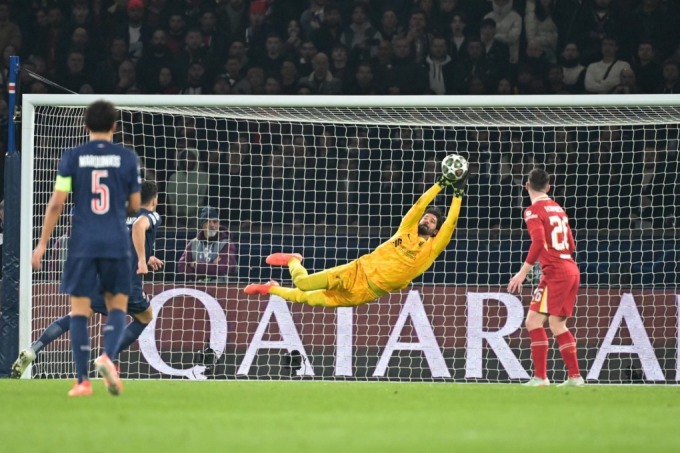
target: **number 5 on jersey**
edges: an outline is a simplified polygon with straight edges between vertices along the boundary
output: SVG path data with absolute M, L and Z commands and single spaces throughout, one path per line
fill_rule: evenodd
M 110 205 L 109 187 L 100 180 L 108 177 L 108 170 L 92 170 L 92 193 L 94 196 L 91 201 L 91 206 L 92 212 L 98 215 L 106 214 L 109 211 Z

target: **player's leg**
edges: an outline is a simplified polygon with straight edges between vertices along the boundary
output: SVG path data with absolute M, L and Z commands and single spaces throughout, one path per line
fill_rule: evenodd
M 144 311 L 139 313 L 132 314 L 133 320 L 126 326 L 118 352 L 125 350 L 135 341 L 136 341 L 144 330 L 153 319 L 153 312 L 150 306 Z
M 23 374 L 26 369 L 35 359 L 40 352 L 53 341 L 61 336 L 70 329 L 70 316 L 66 315 L 54 321 L 46 328 L 38 339 L 29 347 L 21 351 L 18 357 L 12 366 L 11 370 L 10 377 L 14 379 L 19 379 Z
M 329 292 L 325 290 L 305 291 L 295 288 L 286 288 L 278 286 L 274 286 L 270 288 L 268 293 L 276 295 L 290 302 L 307 304 L 313 306 L 338 306 L 334 303 L 334 299 L 328 294 Z
M 527 329 L 531 340 L 531 355 L 534 368 L 534 377 L 524 385 L 530 386 L 546 386 L 550 384 L 547 378 L 547 358 L 549 346 L 547 334 L 544 327 L 546 321 L 548 317 L 545 313 L 546 308 L 547 286 L 542 279 L 538 287 L 534 293 L 525 323 Z
M 572 386 L 579 387 L 585 384 L 580 372 L 577 353 L 576 341 L 566 324 L 567 320 L 571 316 L 577 295 L 580 277 L 577 274 L 571 281 L 567 281 L 563 283 L 560 291 L 559 306 L 556 302 L 555 312 L 551 311 L 549 319 L 549 324 L 551 331 L 555 337 L 558 344 L 560 353 L 564 363 L 567 368 L 568 378 L 561 386 Z
M 77 381 L 69 393 L 69 396 L 86 396 L 92 393 L 88 375 L 88 369 L 90 357 L 90 341 L 88 329 L 88 320 L 91 313 L 91 300 L 89 296 L 97 290 L 98 283 L 95 264 L 92 259 L 80 258 L 74 258 L 69 256 L 64 266 L 61 287 L 62 292 L 71 295 L 70 330 L 72 349 Z
M 313 291 L 323 289 L 327 289 L 329 286 L 327 271 L 324 271 L 309 275 L 307 270 L 302 265 L 303 258 L 300 254 L 292 253 L 275 253 L 267 257 L 266 262 L 271 265 L 278 266 L 282 266 L 287 265 L 289 269 L 294 285 L 299 289 L 303 291 Z
M 90 339 L 88 329 L 88 321 L 91 311 L 90 307 L 91 301 L 89 297 L 75 296 L 71 296 L 71 303 L 70 328 L 73 357 L 75 365 L 77 382 L 69 393 L 69 396 L 86 396 L 92 393 L 88 375 L 88 369 L 90 357 Z
M 122 385 L 113 362 L 116 358 L 125 328 L 125 319 L 131 286 L 131 271 L 128 259 L 99 259 L 98 264 L 98 274 L 104 294 L 104 298 L 108 314 L 107 321 L 104 327 L 104 353 L 95 360 L 97 371 L 101 375 L 110 394 L 117 396 L 122 392 Z

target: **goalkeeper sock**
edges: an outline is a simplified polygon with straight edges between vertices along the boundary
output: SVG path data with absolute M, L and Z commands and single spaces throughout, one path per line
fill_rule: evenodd
M 103 330 L 104 344 L 104 350 L 109 359 L 113 361 L 117 355 L 122 338 L 125 326 L 125 311 L 114 309 L 109 311 L 106 324 Z
M 542 327 L 529 331 L 531 342 L 531 355 L 534 367 L 534 376 L 541 379 L 547 379 L 547 365 L 548 343 L 548 338 L 545 329 Z
M 577 350 L 575 340 L 570 331 L 567 331 L 555 337 L 556 338 L 563 361 L 567 368 L 569 378 L 580 377 L 580 372 L 577 355 Z
M 84 316 L 70 316 L 70 325 L 72 349 L 78 383 L 88 380 L 88 368 L 90 356 L 90 341 L 88 329 L 88 318 Z
M 117 353 L 126 349 L 139 337 L 148 324 L 144 324 L 140 322 L 135 319 L 127 325 L 123 333 L 122 339 Z
M 37 354 L 54 340 L 58 338 L 70 329 L 71 317 L 67 315 L 56 320 L 48 326 L 36 342 L 31 345 L 31 349 Z

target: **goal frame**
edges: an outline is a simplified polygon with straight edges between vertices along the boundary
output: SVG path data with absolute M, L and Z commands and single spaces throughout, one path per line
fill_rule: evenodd
M 473 109 L 496 108 L 629 108 L 642 107 L 649 108 L 680 107 L 680 96 L 663 94 L 655 95 L 621 95 L 601 96 L 583 95 L 565 96 L 561 95 L 485 96 L 302 96 L 287 95 L 275 96 L 232 95 L 227 96 L 173 95 L 118 95 L 24 94 L 22 99 L 21 150 L 21 208 L 20 216 L 21 232 L 31 232 L 35 217 L 42 219 L 44 213 L 34 212 L 33 197 L 34 148 L 35 142 L 35 115 L 36 107 L 50 106 L 82 108 L 97 100 L 106 100 L 121 108 L 148 107 L 224 107 L 283 108 L 338 108 L 351 109 L 374 108 L 469 108 Z M 32 269 L 26 261 L 30 260 L 33 247 L 32 234 L 22 234 L 20 239 L 19 328 L 19 346 L 31 344 L 31 309 L 33 293 Z M 527 122 L 526 126 L 555 126 L 554 122 Z M 317 118 L 316 123 L 334 123 L 334 121 Z M 606 125 L 611 123 L 605 121 L 588 123 L 595 125 Z M 294 123 L 299 120 L 288 119 Z M 352 124 L 363 124 L 359 121 Z

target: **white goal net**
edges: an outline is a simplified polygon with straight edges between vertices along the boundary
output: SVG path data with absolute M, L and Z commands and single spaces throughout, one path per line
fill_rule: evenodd
M 523 323 L 537 271 L 519 296 L 504 291 L 509 279 L 521 266 L 529 244 L 521 218 L 529 199 L 522 190 L 524 174 L 537 165 L 554 174 L 552 195 L 565 207 L 575 233 L 582 280 L 572 326 L 584 378 L 593 383 L 676 383 L 680 377 L 678 355 L 678 215 L 678 168 L 680 103 L 666 97 L 406 98 L 260 97 L 112 96 L 121 115 L 115 139 L 138 152 L 144 177 L 159 183 L 162 224 L 156 243 L 156 256 L 166 262 L 165 269 L 146 276 L 145 289 L 152 299 L 155 318 L 136 343 L 120 355 L 121 373 L 128 378 L 374 380 L 485 382 L 519 382 L 532 374 L 528 337 Z M 274 296 L 245 296 L 244 285 L 274 279 L 290 287 L 288 269 L 265 265 L 265 257 L 275 251 L 300 252 L 310 273 L 348 262 L 370 251 L 393 234 L 405 212 L 439 175 L 439 162 L 451 152 L 468 158 L 472 172 L 457 229 L 449 246 L 430 269 L 406 289 L 360 307 L 335 309 L 290 304 Z M 67 297 L 58 293 L 64 254 L 57 239 L 68 234 L 68 215 L 64 215 L 42 271 L 30 274 L 30 251 L 36 243 L 62 151 L 88 139 L 81 122 L 85 106 L 99 96 L 24 96 L 22 163 L 22 213 L 21 348 L 29 346 L 52 321 L 69 313 Z M 189 241 L 198 235 L 205 206 L 218 216 L 227 246 L 219 261 L 204 256 L 203 274 L 181 259 Z M 34 379 L 73 376 L 69 338 L 67 334 L 44 349 L 31 368 Z M 548 377 L 561 381 L 566 372 L 552 338 Z M 93 358 L 98 354 L 101 317 L 91 319 Z M 448 211 L 451 193 L 439 195 L 433 205 Z

